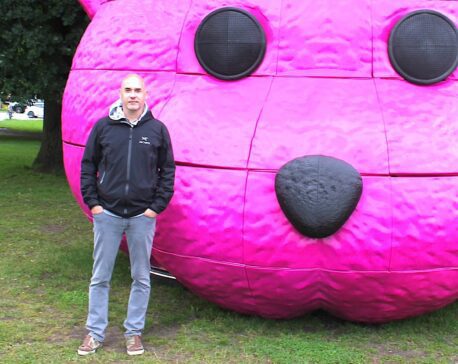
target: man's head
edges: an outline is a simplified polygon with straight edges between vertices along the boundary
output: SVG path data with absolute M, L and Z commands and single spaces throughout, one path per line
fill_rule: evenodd
M 131 74 L 124 78 L 121 84 L 120 95 L 121 100 L 124 113 L 128 118 L 131 117 L 138 118 L 142 113 L 144 109 L 147 92 L 145 86 L 144 80 L 139 75 L 135 74 Z

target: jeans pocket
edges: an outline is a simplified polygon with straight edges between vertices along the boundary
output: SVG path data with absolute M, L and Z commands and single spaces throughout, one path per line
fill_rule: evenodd
M 93 218 L 94 219 L 95 219 L 105 214 L 105 210 L 104 210 L 101 212 L 96 214 L 92 214 Z

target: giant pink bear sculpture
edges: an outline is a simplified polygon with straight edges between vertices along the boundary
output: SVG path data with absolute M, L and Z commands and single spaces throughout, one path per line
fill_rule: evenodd
M 426 8 L 440 12 L 457 24 L 458 1 L 378 0 L 315 1 L 311 0 L 131 0 L 115 1 L 79 0 L 92 19 L 76 53 L 64 95 L 63 112 L 63 137 L 66 173 L 73 195 L 90 218 L 79 191 L 80 162 L 88 134 L 96 121 L 107 114 L 109 105 L 117 99 L 120 80 L 132 71 L 144 76 L 150 93 L 149 104 L 155 116 L 166 124 L 171 133 L 177 165 L 176 192 L 168 209 L 160 215 L 153 253 L 156 260 L 193 292 L 230 310 L 273 318 L 291 318 L 319 308 L 346 319 L 367 322 L 384 322 L 426 313 L 454 302 L 458 297 L 458 88 L 456 71 L 444 81 L 431 86 L 419 86 L 403 80 L 390 64 L 387 48 L 388 37 L 395 24 L 409 12 Z M 315 239 L 304 236 L 294 228 L 280 208 L 274 189 L 275 172 L 292 159 L 308 155 L 326 155 L 348 162 L 361 174 L 364 188 L 359 203 L 343 227 L 329 237 Z M 222 81 L 208 74 L 199 63 L 194 50 L 194 36 L 199 25 L 210 12 L 228 6 L 243 9 L 256 18 L 266 34 L 266 52 L 261 65 L 248 77 L 235 81 Z

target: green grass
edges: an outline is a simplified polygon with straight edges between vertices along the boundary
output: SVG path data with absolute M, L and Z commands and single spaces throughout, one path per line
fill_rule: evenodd
M 87 303 L 87 290 L 92 264 L 92 227 L 82 214 L 70 193 L 64 177 L 39 174 L 29 168 L 39 148 L 39 142 L 31 140 L 19 140 L 0 137 L 0 363 L 59 363 L 77 362 L 115 363 L 132 361 L 152 363 L 458 363 L 458 303 L 431 314 L 408 320 L 382 325 L 363 325 L 342 321 L 322 312 L 313 313 L 294 320 L 275 321 L 241 315 L 221 309 L 200 299 L 176 284 L 154 280 L 145 336 L 147 352 L 143 357 L 131 359 L 124 353 L 122 327 L 130 285 L 128 259 L 123 254 L 119 255 L 113 278 L 110 305 L 110 325 L 105 348 L 89 359 L 77 357 L 76 350 L 83 335 Z
M 11 131 L 22 132 L 41 133 L 43 128 L 43 119 L 36 119 L 22 120 L 12 119 L 10 120 L 0 120 L 0 128 L 6 128 Z

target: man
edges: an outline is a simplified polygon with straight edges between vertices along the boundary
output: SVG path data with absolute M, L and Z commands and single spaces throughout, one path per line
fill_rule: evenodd
M 82 160 L 81 179 L 81 191 L 85 202 L 90 208 L 94 222 L 94 264 L 89 290 L 89 306 L 86 326 L 88 333 L 78 351 L 79 355 L 93 354 L 103 343 L 108 322 L 108 308 L 110 281 L 116 257 L 123 234 L 127 237 L 131 267 L 132 284 L 128 306 L 127 317 L 124 323 L 127 351 L 128 355 L 138 355 L 144 352 L 141 338 L 150 292 L 150 258 L 157 215 L 165 209 L 173 194 L 175 167 L 169 134 L 164 124 L 153 117 L 146 104 L 147 93 L 143 79 L 135 73 L 128 76 L 122 81 L 119 100 L 111 106 L 109 116 L 98 121 L 93 128 L 88 139 Z
M 13 111 L 13 107 L 11 101 L 8 105 L 7 109 L 8 113 L 8 116 L 10 120 L 12 119 Z

